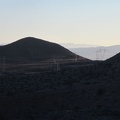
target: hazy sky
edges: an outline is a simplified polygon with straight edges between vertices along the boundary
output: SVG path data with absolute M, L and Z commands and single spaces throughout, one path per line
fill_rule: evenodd
M 30 36 L 39 38 L 58 43 L 69 43 L 82 44 L 105 45 L 111 45 L 120 44 L 120 0 L 0 0 L 0 44 L 3 43 L 9 43 L 25 37 Z

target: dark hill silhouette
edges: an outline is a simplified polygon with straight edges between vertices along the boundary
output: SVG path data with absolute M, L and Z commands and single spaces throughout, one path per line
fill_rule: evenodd
M 113 69 L 119 68 L 120 64 L 120 53 L 117 54 L 110 58 L 102 62 L 101 63 L 101 67 L 106 68 L 106 67 L 110 69 L 108 70 L 111 71 L 111 67 Z
M 110 62 L 114 63 L 118 62 L 116 63 L 120 62 L 120 53 L 119 53 L 115 55 L 114 56 L 107 60 L 106 61 L 106 62 Z
M 15 57 L 42 57 L 55 56 L 60 55 L 58 56 L 63 56 L 65 55 L 70 56 L 74 54 L 61 46 L 57 44 L 49 42 L 39 39 L 31 37 L 26 37 L 28 38 L 24 38 L 17 41 L 13 43 L 3 46 L 0 47 L 0 56 Z
M 0 57 L 4 57 L 3 56 L 10 58 L 8 57 L 17 58 L 38 58 L 43 59 L 55 57 L 57 58 L 60 57 L 60 58 L 63 57 L 75 57 L 75 54 L 71 52 L 67 49 L 63 47 L 58 44 L 50 42 L 44 40 L 31 37 L 27 37 L 25 38 L 24 38 L 10 44 L 2 46 L 0 46 Z
M 109 74 L 111 71 L 112 74 L 116 74 L 116 75 L 118 79 L 120 68 L 120 53 L 117 54 L 109 59 L 105 60 L 107 61 L 102 62 L 102 65 L 101 66 L 106 69 L 108 69 L 105 71 L 109 71 Z

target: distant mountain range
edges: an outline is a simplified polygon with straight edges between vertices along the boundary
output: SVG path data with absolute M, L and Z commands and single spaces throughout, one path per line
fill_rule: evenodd
M 60 43 L 60 45 L 64 46 L 64 47 L 69 49 L 70 48 L 83 48 L 94 47 L 98 47 L 98 45 L 94 45 L 84 44 L 80 44 L 68 43 Z
M 69 50 L 77 54 L 92 60 L 105 60 L 115 55 L 120 52 L 120 45 L 113 45 L 115 46 L 103 47 L 105 46 L 93 47 L 88 47 L 82 48 L 84 47 L 78 48 L 69 48 Z

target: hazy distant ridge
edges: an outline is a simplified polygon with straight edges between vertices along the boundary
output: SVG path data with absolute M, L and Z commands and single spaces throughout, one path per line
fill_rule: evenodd
M 61 43 L 59 44 L 67 48 L 81 48 L 94 47 L 98 47 L 98 45 L 94 45 L 84 44 L 80 44 L 68 43 Z
M 90 59 L 94 60 L 99 59 L 105 60 L 115 55 L 120 52 L 120 45 L 113 45 L 115 46 L 103 47 L 105 46 L 97 47 L 93 47 L 79 48 L 70 48 L 68 49 L 75 53 L 82 56 L 87 58 Z M 101 54 L 100 52 L 101 49 Z M 102 54 L 102 58 L 101 56 Z

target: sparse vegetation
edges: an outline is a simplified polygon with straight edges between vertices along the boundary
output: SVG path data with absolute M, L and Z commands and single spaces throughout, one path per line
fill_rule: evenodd
M 55 71 L 52 69 L 45 68 L 44 71 L 37 69 L 34 71 L 31 70 L 29 74 L 28 72 L 24 73 L 17 72 L 11 73 L 1 73 L 0 78 L 0 119 L 7 120 L 11 119 L 12 120 L 39 120 L 37 119 L 46 120 L 67 120 L 65 119 L 72 120 L 95 120 L 104 118 L 102 117 L 118 120 L 120 119 L 119 111 L 120 109 L 120 74 L 119 76 L 120 70 L 120 63 L 118 60 L 119 54 L 114 57 L 108 60 L 103 62 L 89 61 L 85 62 L 67 63 L 61 64 L 61 71 Z

